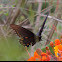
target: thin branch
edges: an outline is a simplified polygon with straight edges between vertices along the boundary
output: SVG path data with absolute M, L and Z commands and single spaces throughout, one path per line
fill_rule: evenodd
M 15 9 L 15 13 L 16 12 L 12 18 L 11 22 L 9 23 L 12 24 L 13 24 L 20 13 L 20 8 L 19 8 L 21 5 L 22 0 L 21 0 L 17 6 L 17 9 Z
M 62 23 L 62 20 L 59 19 L 51 16 L 49 14 L 48 18 L 53 19 L 61 23 Z M 38 15 L 46 17 L 48 15 L 39 14 Z
M 40 21 L 40 17 L 42 16 L 38 15 L 36 19 L 35 26 L 36 32 L 38 29 Z M 38 4 L 38 9 L 37 14 L 40 14 L 41 12 L 42 3 L 40 1 Z M 41 1 L 43 0 L 38 0 Z
M 52 37 L 55 31 L 55 29 L 53 27 L 54 26 L 57 27 L 58 21 L 54 20 L 53 25 L 52 25 L 51 31 L 49 32 L 48 37 L 46 41 L 47 41 L 45 45 L 49 44 L 50 41 L 48 41 L 52 39 Z M 55 13 L 57 13 L 57 12 L 59 9 L 58 10 L 59 2 L 58 5 L 56 5 Z M 57 18 L 61 18 L 61 14 L 60 13 L 58 13 Z M 59 1 L 59 0 L 56 0 Z M 56 16 L 56 15 L 55 16 Z M 48 39 L 49 39 L 49 40 Z

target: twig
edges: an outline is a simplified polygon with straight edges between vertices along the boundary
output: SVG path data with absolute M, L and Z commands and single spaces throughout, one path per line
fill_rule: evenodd
M 53 28 L 54 25 L 56 27 L 58 23 L 58 21 L 55 20 L 53 23 L 51 30 L 48 35 L 47 42 L 46 42 L 46 45 L 49 44 L 50 41 L 48 41 L 52 39 L 52 36 L 53 36 L 54 32 L 56 31 Z M 57 15 L 57 18 L 61 18 L 61 14 L 60 13 Z M 58 10 L 57 6 L 56 7 L 57 9 L 55 10 L 55 13 L 57 13 L 57 10 Z M 58 1 L 58 0 L 57 0 Z M 59 5 L 59 4 L 58 5 Z M 56 15 L 55 15 L 56 16 Z M 49 40 L 48 39 L 49 39 Z
M 0 7 L 0 9 L 15 9 L 17 7 Z
M 29 59 L 31 57 L 30 53 L 28 51 L 26 46 L 25 48 L 29 56 Z
M 47 17 L 55 20 L 61 23 L 62 23 L 62 20 L 59 19 L 51 16 L 50 15 Z M 48 15 L 39 14 L 38 15 L 46 17 Z
M 21 0 L 18 5 L 16 10 L 14 11 L 16 12 L 12 18 L 11 22 L 10 23 L 10 24 L 14 24 L 16 20 L 16 19 L 20 13 L 20 8 L 19 8 L 21 4 L 22 0 Z
M 38 15 L 36 19 L 35 26 L 36 32 L 38 30 L 40 19 L 40 17 L 42 16 Z M 42 13 L 41 12 L 42 3 L 40 2 L 38 4 L 38 9 L 37 14 L 38 14 Z M 39 1 L 43 1 L 41 0 L 40 0 Z

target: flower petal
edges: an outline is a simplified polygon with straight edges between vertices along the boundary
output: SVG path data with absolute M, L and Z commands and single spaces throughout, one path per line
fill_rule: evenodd
M 61 44 L 60 40 L 58 39 L 56 39 L 55 42 L 55 46 Z
M 41 58 L 40 54 L 39 56 L 38 54 L 35 50 L 34 55 L 34 57 L 37 58 Z
M 35 57 L 31 57 L 26 61 L 36 61 L 36 58 Z

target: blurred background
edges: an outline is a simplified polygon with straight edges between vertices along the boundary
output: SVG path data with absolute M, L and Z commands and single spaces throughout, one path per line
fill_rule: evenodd
M 29 56 L 24 46 L 19 43 L 19 38 L 10 27 L 10 24 L 16 24 L 22 26 L 27 29 L 31 31 L 35 34 L 37 33 L 42 25 L 43 22 L 46 16 L 47 12 L 49 12 L 49 15 L 43 31 L 42 34 L 42 41 L 39 42 L 35 44 L 34 50 L 33 51 L 37 50 L 35 49 L 37 48 L 41 48 L 41 49 L 43 48 L 51 42 L 49 41 L 53 41 L 58 38 L 61 39 L 62 37 L 62 0 L 0 0 L 0 61 L 26 61 L 29 57 Z M 33 54 L 32 49 L 34 47 L 30 46 L 31 47 L 27 48 L 29 52 L 31 55 Z

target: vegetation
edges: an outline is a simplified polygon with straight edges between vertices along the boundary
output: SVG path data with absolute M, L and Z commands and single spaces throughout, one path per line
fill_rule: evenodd
M 38 0 L 40 1 L 36 0 L 0 0 L 0 61 L 27 61 L 29 57 L 29 54 L 27 53 L 29 52 L 31 56 L 34 54 L 34 50 L 35 52 L 37 48 L 39 48 L 44 52 L 46 53 L 45 47 L 48 46 L 50 51 L 51 51 L 54 56 L 54 53 L 51 46 L 50 47 L 50 42 L 53 41 L 54 43 L 55 39 L 62 39 L 62 23 L 61 16 L 62 10 L 62 6 L 61 2 L 62 2 L 61 0 L 53 0 L 55 1 L 49 0 Z M 13 30 L 11 29 L 10 24 L 14 24 L 22 26 L 31 31 L 35 34 L 37 34 L 37 33 L 42 25 L 44 20 L 47 13 L 48 12 L 49 12 L 49 16 L 45 25 L 44 29 L 42 33 L 42 41 L 36 43 L 34 49 L 33 46 L 28 47 L 26 51 L 26 49 L 22 44 L 20 44 L 18 40 L 19 40 L 19 37 L 15 34 Z M 33 50 L 33 51 L 31 50 L 32 48 Z M 28 52 L 27 51 L 28 50 Z

